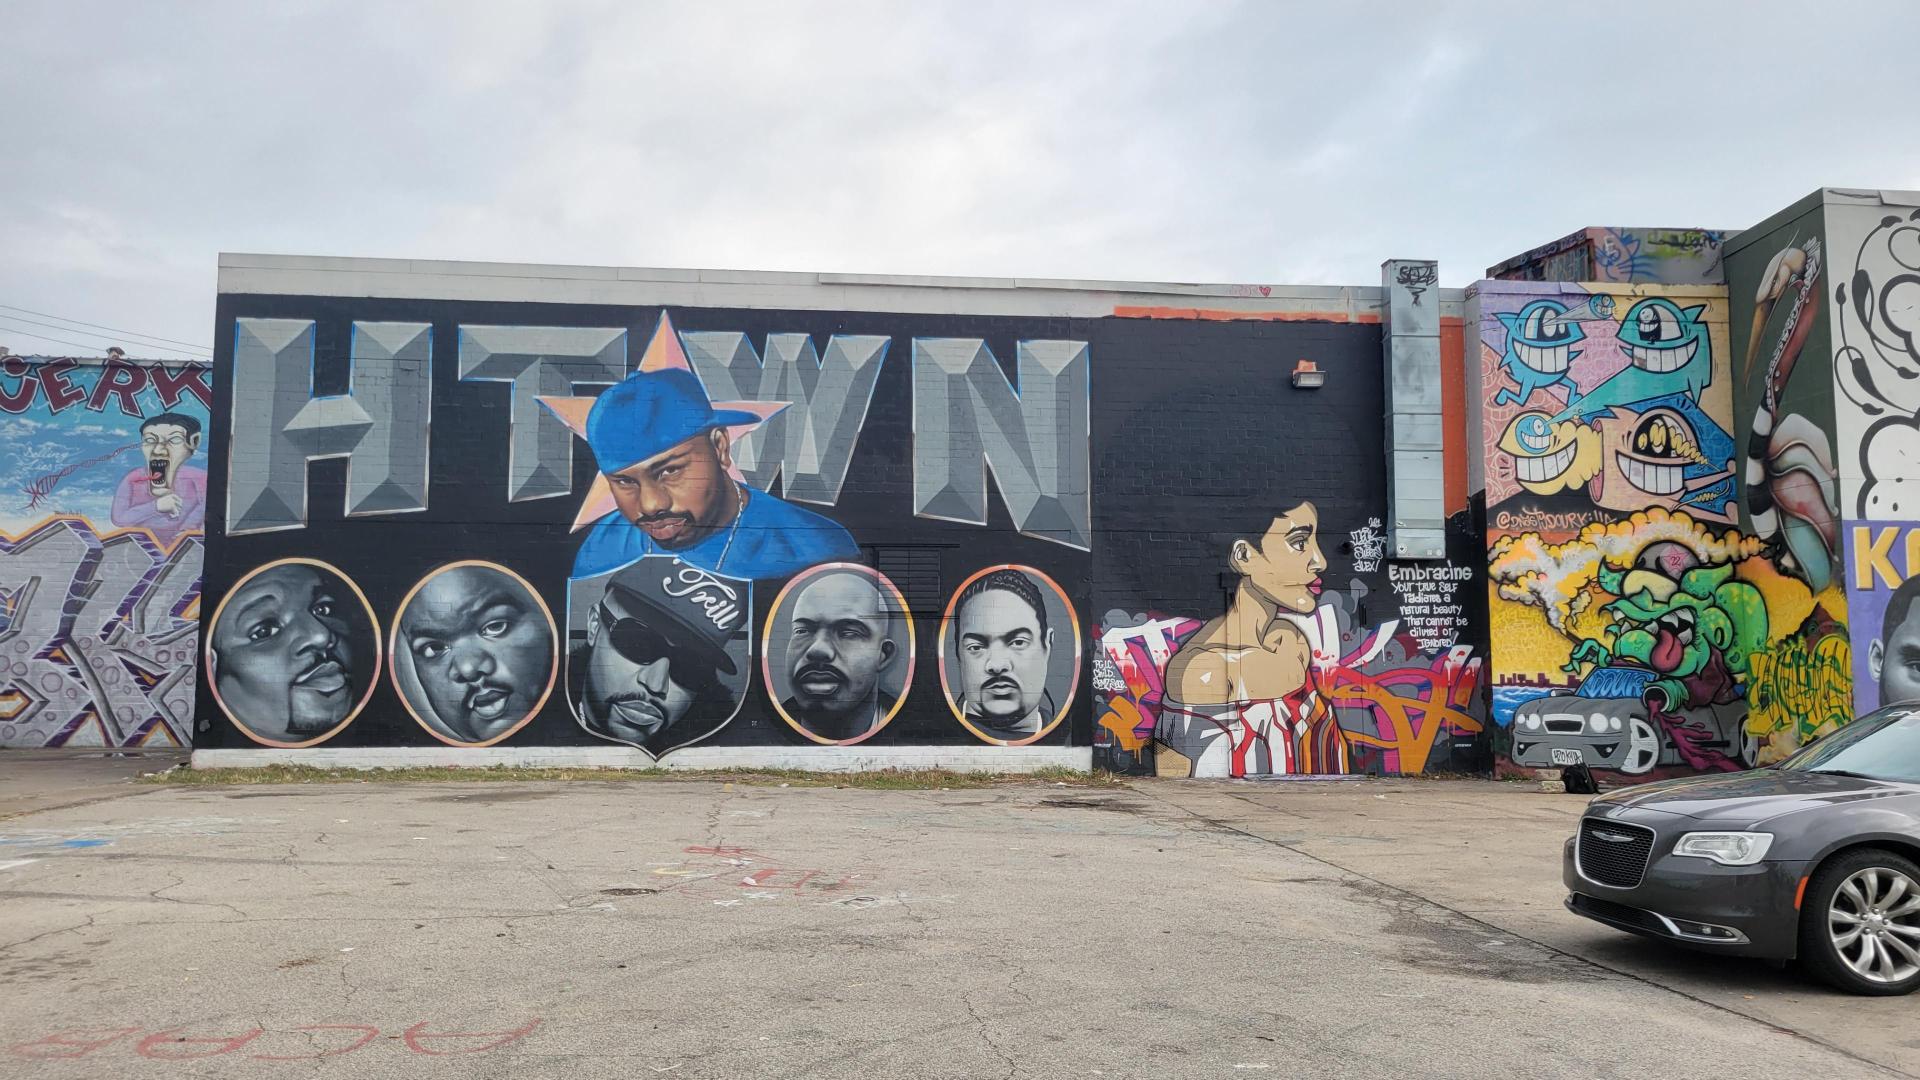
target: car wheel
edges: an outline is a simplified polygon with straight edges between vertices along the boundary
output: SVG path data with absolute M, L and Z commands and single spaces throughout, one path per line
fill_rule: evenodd
M 1738 723 L 1740 763 L 1746 769 L 1758 768 L 1758 757 L 1761 746 L 1761 737 L 1748 731 L 1744 718 Z
M 1619 767 L 1621 772 L 1631 775 L 1640 775 L 1649 772 L 1658 764 L 1661 753 L 1661 735 L 1647 718 L 1640 716 L 1628 716 L 1626 724 L 1627 749 Z
M 1920 986 L 1920 867 L 1909 859 L 1883 849 L 1867 848 L 1849 852 L 1823 865 L 1812 878 L 1803 897 L 1800 934 L 1800 957 L 1812 974 L 1841 990 L 1862 995 L 1893 995 L 1909 993 Z

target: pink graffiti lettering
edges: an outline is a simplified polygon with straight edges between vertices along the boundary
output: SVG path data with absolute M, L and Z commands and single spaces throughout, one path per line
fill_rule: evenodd
M 220 1056 L 237 1050 L 264 1034 L 265 1028 L 256 1028 L 239 1035 L 228 1036 L 192 1037 L 178 1034 L 181 1028 L 150 1034 L 136 1045 L 135 1052 L 143 1057 L 164 1060 L 188 1060 Z M 185 1047 L 213 1047 L 213 1049 L 186 1051 L 179 1049 Z
M 413 1052 L 434 1056 L 449 1056 L 490 1051 L 517 1041 L 532 1032 L 542 1021 L 535 1017 L 522 1027 L 505 1032 L 453 1032 L 430 1034 L 424 1032 L 429 1022 L 423 1021 L 407 1028 L 402 1037 L 407 1048 Z M 430 1049 L 423 1044 L 428 1041 L 461 1040 L 467 1039 L 489 1039 L 494 1040 L 477 1046 L 448 1049 Z

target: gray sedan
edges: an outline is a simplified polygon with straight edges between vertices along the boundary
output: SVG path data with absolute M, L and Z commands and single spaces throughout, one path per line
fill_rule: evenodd
M 1709 951 L 1798 962 L 1839 989 L 1864 994 L 1904 994 L 1920 986 L 1920 704 L 1909 703 L 1872 712 L 1768 769 L 1668 781 L 1614 791 L 1594 799 L 1565 847 L 1563 873 L 1570 911 L 1621 929 Z

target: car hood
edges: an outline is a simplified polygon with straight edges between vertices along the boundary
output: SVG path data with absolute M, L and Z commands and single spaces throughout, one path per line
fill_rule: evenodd
M 1737 773 L 1677 779 L 1617 790 L 1592 800 L 1594 810 L 1633 808 L 1683 816 L 1729 828 L 1742 828 L 1806 809 L 1901 797 L 1916 798 L 1914 787 L 1867 779 L 1806 772 L 1763 769 Z
M 1639 698 L 1591 698 L 1568 694 L 1554 694 L 1523 702 L 1515 710 L 1515 716 L 1538 713 L 1548 715 L 1570 715 L 1584 718 L 1591 714 L 1625 717 L 1643 711 L 1643 704 Z

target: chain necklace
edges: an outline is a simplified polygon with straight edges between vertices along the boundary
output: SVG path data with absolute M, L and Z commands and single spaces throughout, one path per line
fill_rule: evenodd
M 723 570 L 726 559 L 738 530 L 750 497 L 745 485 L 736 482 L 737 507 L 733 522 L 729 529 L 728 537 L 714 568 L 716 574 Z

